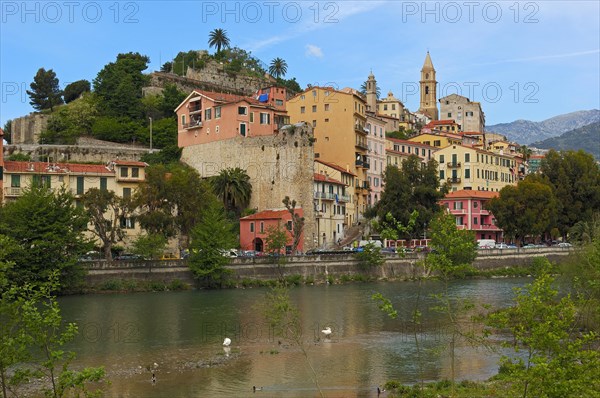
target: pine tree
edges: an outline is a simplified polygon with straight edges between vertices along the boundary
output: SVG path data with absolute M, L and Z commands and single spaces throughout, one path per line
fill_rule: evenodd
M 34 81 L 30 84 L 31 90 L 26 91 L 31 100 L 30 103 L 36 110 L 40 110 L 49 109 L 53 111 L 54 106 L 63 104 L 62 94 L 63 94 L 59 87 L 59 82 L 55 72 L 51 69 L 47 71 L 43 68 L 40 68 L 34 77 Z

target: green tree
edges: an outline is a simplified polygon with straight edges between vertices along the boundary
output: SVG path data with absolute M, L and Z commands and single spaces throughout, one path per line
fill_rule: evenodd
M 95 94 L 100 98 L 103 112 L 107 116 L 138 118 L 143 116 L 143 110 L 141 101 L 142 95 L 142 88 L 148 84 L 150 77 L 141 73 L 148 68 L 146 67 L 150 61 L 148 57 L 140 54 L 131 52 L 124 54 L 118 54 L 116 61 L 108 64 L 99 72 L 93 83 Z
M 277 79 L 282 78 L 286 75 L 287 71 L 287 64 L 285 60 L 281 58 L 277 57 L 272 60 L 269 67 L 269 73 L 274 77 Z
M 513 346 L 517 352 L 524 350 L 525 356 L 502 356 L 501 365 L 504 370 L 503 375 L 509 382 L 510 396 L 529 396 L 555 398 L 570 396 L 595 396 L 600 389 L 600 382 L 597 376 L 600 372 L 600 353 L 592 346 L 598 343 L 597 335 L 592 332 L 580 332 L 576 329 L 577 306 L 569 294 L 559 299 L 558 290 L 553 287 L 554 279 L 551 275 L 552 267 L 547 259 L 537 259 L 539 273 L 534 282 L 523 288 L 516 288 L 515 306 L 491 314 L 487 322 L 489 326 L 506 330 L 512 335 Z
M 63 94 L 59 86 L 59 82 L 55 72 L 50 68 L 47 72 L 44 68 L 40 68 L 35 75 L 34 80 L 30 85 L 31 90 L 26 91 L 30 98 L 30 103 L 34 109 L 39 110 L 49 109 L 52 111 L 55 106 L 63 104 L 62 95 Z
M 366 96 L 367 92 L 367 81 L 366 81 L 362 83 L 359 91 L 362 95 Z M 376 89 L 376 98 L 379 100 L 381 96 L 381 90 L 379 86 L 377 86 Z
M 88 80 L 82 79 L 84 80 L 79 80 L 69 84 L 65 87 L 64 94 L 63 93 L 65 103 L 69 103 L 81 97 L 84 92 L 90 92 L 91 88 L 91 84 Z
M 131 203 L 130 199 L 117 196 L 114 191 L 103 190 L 96 188 L 90 188 L 82 197 L 82 202 L 92 228 L 88 229 L 102 242 L 102 249 L 106 260 L 112 261 L 112 250 L 113 245 L 123 240 L 125 232 L 121 226 L 121 220 L 131 214 Z
M 266 229 L 265 246 L 267 252 L 271 254 L 275 254 L 280 255 L 285 247 L 289 239 L 289 236 L 287 231 L 279 225 L 275 226 L 271 226 Z
M 83 270 L 77 265 L 77 258 L 92 246 L 86 240 L 83 234 L 87 227 L 88 220 L 83 211 L 73 206 L 74 197 L 64 189 L 53 191 L 45 187 L 34 186 L 23 190 L 23 195 L 13 202 L 8 203 L 0 209 L 0 233 L 13 238 L 18 244 L 18 250 L 14 258 L 14 266 L 8 271 L 8 277 L 12 284 L 21 284 L 38 282 L 48 280 L 51 274 L 56 271 L 60 271 L 60 286 L 66 289 L 73 288 L 81 279 Z
M 167 238 L 160 234 L 145 234 L 139 236 L 134 242 L 132 252 L 142 257 L 147 259 L 158 260 L 164 252 L 168 242 Z
M 213 189 L 218 198 L 221 199 L 226 210 L 234 212 L 238 219 L 240 214 L 249 204 L 252 192 L 252 186 L 250 182 L 250 178 L 245 170 L 238 167 L 224 169 L 216 176 L 212 178 Z
M 289 231 L 292 237 L 292 246 L 291 250 L 292 254 L 296 254 L 298 245 L 299 245 L 301 240 L 305 222 L 305 218 L 296 213 L 295 209 L 296 205 L 296 201 L 290 199 L 287 195 L 282 202 L 287 210 L 290 214 L 292 223 L 292 227 L 290 231 Z
M 215 29 L 209 33 L 209 38 L 208 43 L 210 48 L 216 47 L 217 50 L 217 54 L 220 53 L 222 48 L 227 48 L 230 44 L 230 40 L 227 35 L 227 33 L 224 29 Z
M 277 84 L 284 87 L 288 90 L 289 93 L 298 93 L 302 91 L 302 89 L 298 82 L 297 82 L 295 77 L 290 79 L 286 79 L 278 78 L 277 80 Z
M 3 138 L 10 144 L 12 141 L 12 136 L 11 132 L 12 128 L 11 129 L 12 124 L 12 120 L 7 120 L 4 125 L 3 129 L 4 133 L 4 137 Z
M 404 127 L 400 127 L 398 131 L 396 131 L 386 132 L 386 138 L 393 138 L 397 139 L 406 140 L 409 138 L 409 134 L 405 131 Z
M 524 180 L 519 182 L 516 186 L 508 185 L 501 189 L 499 197 L 493 198 L 485 205 L 494 215 L 497 221 L 497 225 L 502 228 L 505 234 L 520 241 L 526 236 L 539 236 L 543 233 L 550 231 L 556 222 L 557 203 L 551 187 L 541 182 L 536 181 L 534 177 L 528 177 Z
M 385 260 L 381 252 L 381 248 L 373 243 L 374 242 L 369 242 L 363 247 L 361 251 L 356 254 L 356 256 L 359 262 L 359 267 L 363 269 L 368 269 L 374 267 L 378 267 L 384 264 Z
M 576 222 L 590 220 L 594 213 L 600 211 L 600 169 L 591 155 L 581 150 L 577 152 L 573 151 L 565 151 L 557 152 L 551 149 L 542 161 L 540 169 L 542 174 L 551 186 L 558 201 L 558 229 L 564 238 L 569 230 Z
M 175 110 L 181 103 L 185 99 L 187 95 L 184 91 L 180 90 L 175 84 L 168 83 L 163 87 L 162 94 L 160 104 L 160 108 L 163 113 L 164 117 L 176 118 Z
M 223 286 L 222 285 L 226 277 L 231 271 L 225 267 L 230 262 L 230 258 L 223 256 L 223 251 L 232 248 L 236 243 L 235 234 L 233 230 L 233 226 L 226 218 L 222 205 L 213 199 L 209 204 L 203 215 L 202 222 L 198 223 L 193 229 L 191 235 L 189 265 L 196 277 L 201 280 L 209 287 Z
M 412 155 L 402 162 L 401 169 L 394 166 L 387 166 L 384 178 L 386 190 L 381 194 L 381 199 L 374 208 L 374 212 L 380 220 L 385 220 L 388 213 L 391 213 L 392 217 L 403 225 L 408 225 L 411 219 L 411 214 L 416 210 L 418 214 L 415 225 L 410 235 L 414 237 L 422 235 L 426 224 L 429 224 L 434 215 L 440 208 L 438 201 L 445 196 L 445 188 L 439 189 L 439 181 L 436 161 L 432 159 L 423 166 L 421 160 L 416 155 Z
M 92 128 L 98 115 L 97 98 L 92 93 L 85 93 L 82 97 L 71 102 L 68 106 L 62 107 L 51 115 L 48 121 L 47 130 L 42 133 L 41 138 L 44 143 L 67 144 L 75 144 L 78 137 L 92 134 Z

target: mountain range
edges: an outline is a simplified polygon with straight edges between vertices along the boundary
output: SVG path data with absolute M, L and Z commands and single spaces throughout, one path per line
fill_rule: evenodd
M 542 141 L 531 143 L 532 148 L 533 147 L 544 149 L 569 150 L 577 150 L 581 149 L 590 153 L 598 160 L 600 160 L 600 122 L 596 122 L 591 124 L 569 131 L 557 137 L 549 138 Z
M 494 132 L 505 136 L 511 141 L 526 145 L 559 136 L 564 133 L 595 123 L 600 122 L 600 110 L 594 109 L 592 110 L 578 111 L 557 116 L 538 122 L 520 119 L 509 123 L 502 123 L 484 127 L 487 132 Z

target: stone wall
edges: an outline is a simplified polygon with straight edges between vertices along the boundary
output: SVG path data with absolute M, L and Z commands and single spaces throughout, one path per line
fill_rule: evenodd
M 25 144 L 13 144 L 4 146 L 4 155 L 5 159 L 12 154 L 19 153 L 29 155 L 33 161 L 80 162 L 88 163 L 92 162 L 105 163 L 116 159 L 133 161 L 140 160 L 141 156 L 149 152 L 149 149 L 141 147 L 114 143 L 87 138 L 79 138 L 77 145 L 47 145 Z
M 31 113 L 29 115 L 13 119 L 11 125 L 11 144 L 36 144 L 39 142 L 39 138 L 42 132 L 46 130 L 49 117 L 47 114 Z
M 345 255 L 322 255 L 286 257 L 286 264 L 279 268 L 271 258 L 233 258 L 230 267 L 232 271 L 231 280 L 238 282 L 245 280 L 276 280 L 282 271 L 284 276 L 300 275 L 307 280 L 311 278 L 317 283 L 325 281 L 328 275 L 338 279 L 342 276 L 366 275 L 379 279 L 399 280 L 416 278 L 424 275 L 422 267 L 418 266 L 418 262 L 423 259 L 423 254 L 412 254 L 403 258 L 396 255 L 387 255 L 385 265 L 365 271 L 361 269 L 355 256 L 351 254 Z M 107 262 L 103 261 L 86 263 L 88 270 L 87 281 L 91 284 L 97 284 L 110 279 L 129 279 L 168 282 L 177 279 L 193 285 L 195 280 L 184 259 L 176 261 L 161 261 Z M 545 257 L 554 262 L 559 263 L 565 260 L 572 250 L 555 248 L 524 252 L 480 253 L 474 263 L 474 267 L 482 271 L 502 269 L 508 267 L 528 267 L 535 257 Z
M 284 208 L 282 201 L 286 195 L 297 201 L 297 207 L 303 207 L 305 221 L 304 234 L 304 249 L 308 250 L 314 247 L 313 235 L 316 231 L 316 225 L 313 202 L 314 149 L 312 145 L 312 128 L 305 123 L 291 128 L 282 128 L 278 134 L 270 136 L 252 137 L 241 137 L 198 145 L 183 148 L 181 160 L 196 169 L 203 178 L 217 175 L 222 169 L 239 167 L 247 171 L 252 187 L 250 207 L 260 210 Z

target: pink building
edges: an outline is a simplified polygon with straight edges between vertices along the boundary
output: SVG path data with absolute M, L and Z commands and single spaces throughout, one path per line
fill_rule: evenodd
M 262 252 L 266 250 L 265 245 L 269 227 L 283 226 L 286 230 L 290 232 L 286 248 L 287 253 L 291 252 L 292 242 L 292 226 L 291 215 L 287 209 L 279 209 L 277 210 L 265 210 L 240 219 L 240 246 L 242 250 L 254 250 L 258 252 Z M 301 252 L 303 251 L 304 236 L 302 235 L 297 250 Z M 300 216 L 303 216 L 303 210 L 300 208 L 296 208 L 295 213 Z
M 289 123 L 289 118 L 286 111 L 286 89 L 281 87 L 270 87 L 260 90 L 254 97 L 212 92 L 200 90 L 194 90 L 175 110 L 178 121 L 178 147 L 185 147 L 238 137 L 251 137 L 271 135 L 278 132 L 279 128 Z
M 503 241 L 503 231 L 495 225 L 496 221 L 493 214 L 485 208 L 485 204 L 492 198 L 499 196 L 499 192 L 470 190 L 460 190 L 449 192 L 440 202 L 456 219 L 457 228 L 470 230 L 476 232 L 476 239 L 493 239 L 497 242 Z

